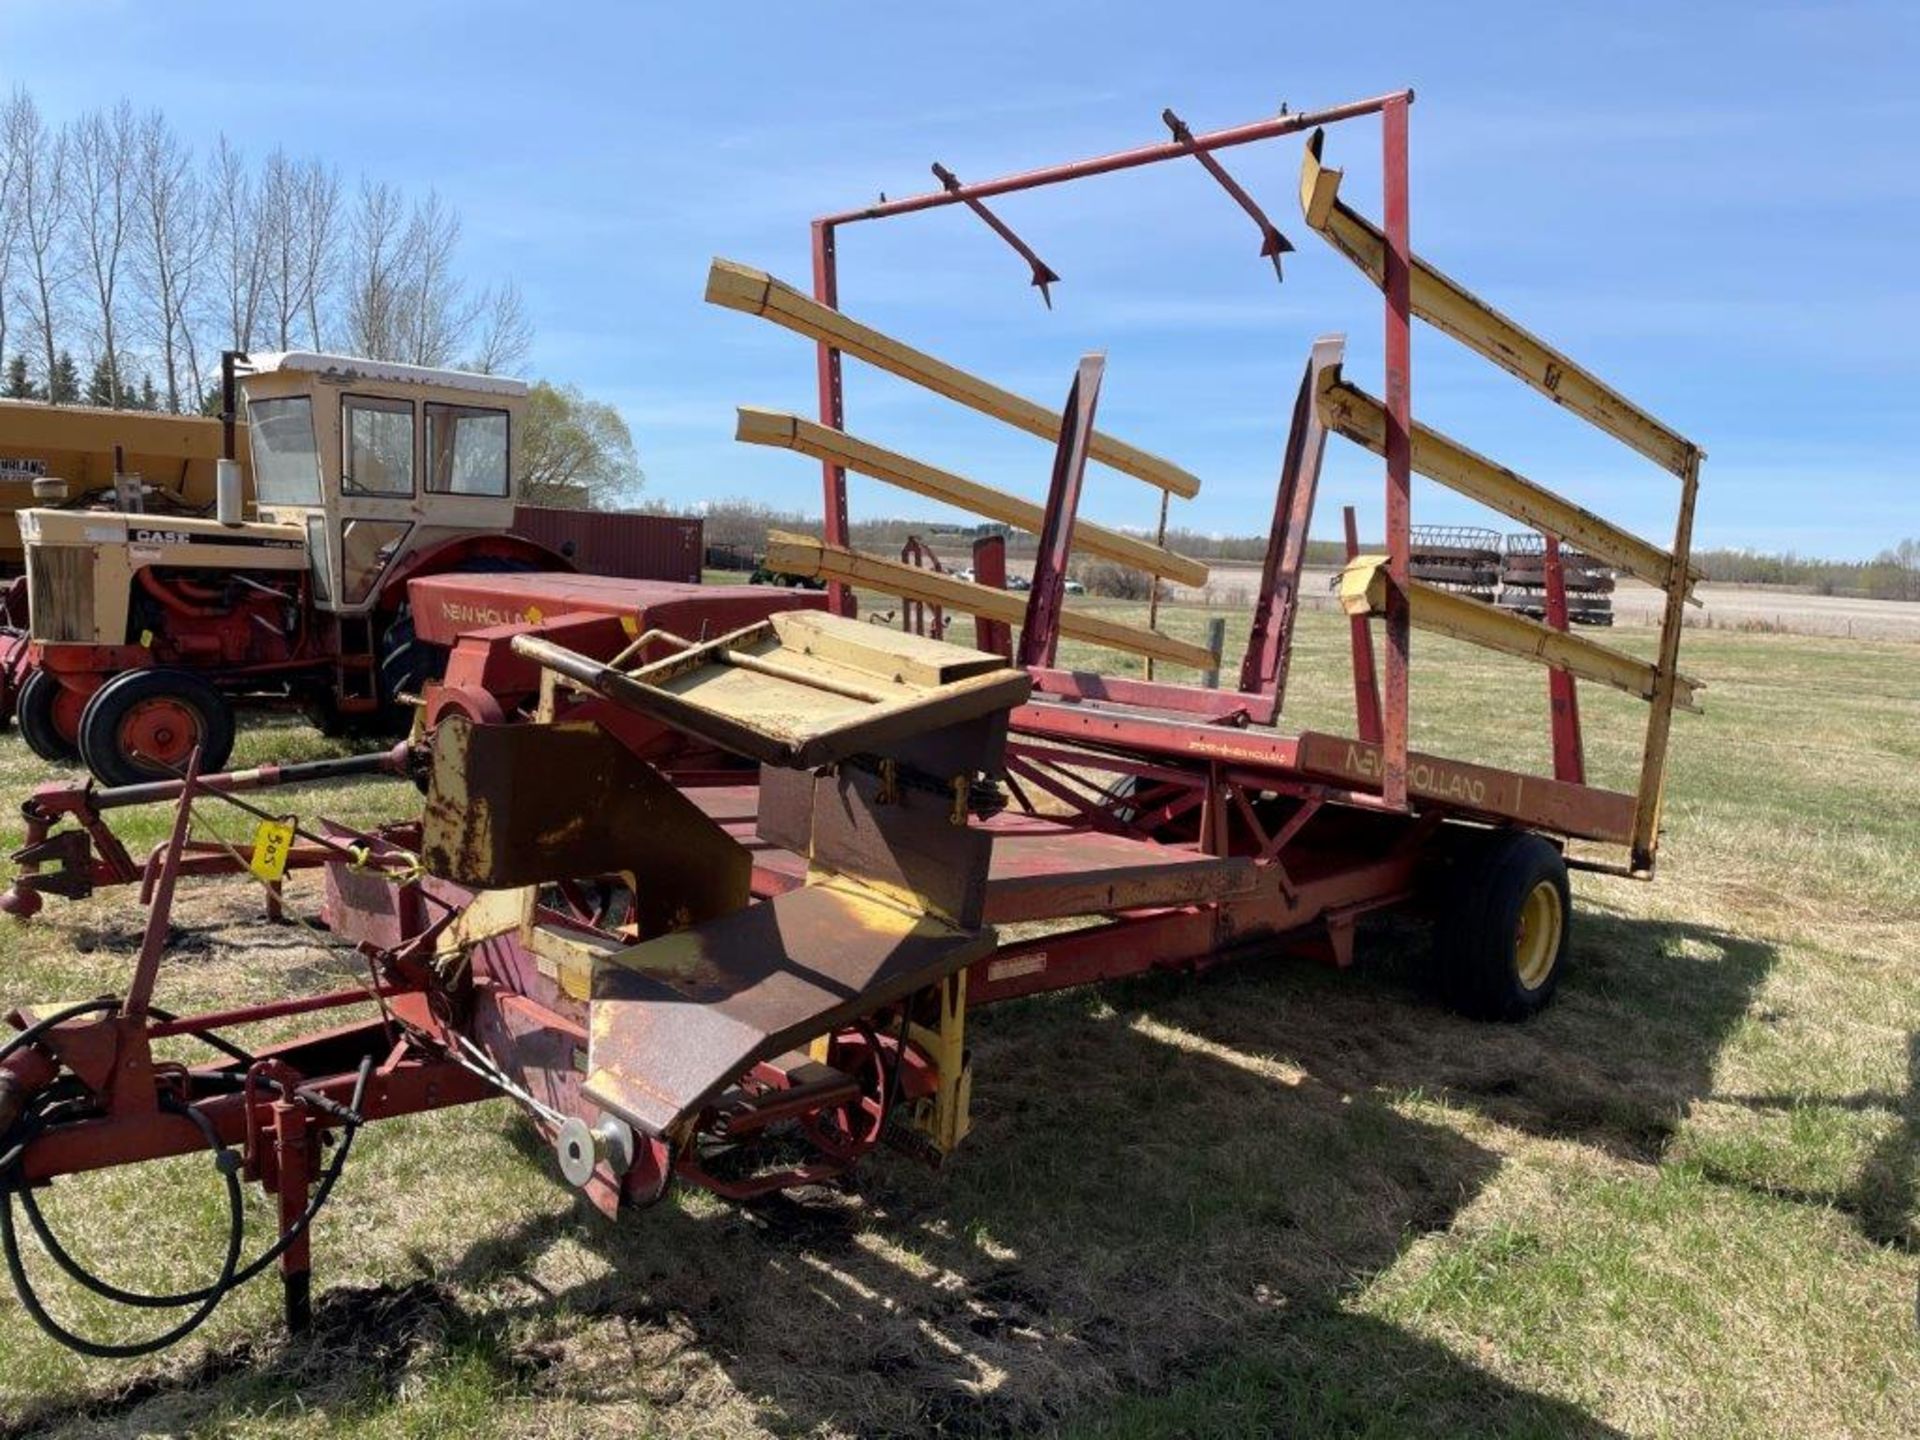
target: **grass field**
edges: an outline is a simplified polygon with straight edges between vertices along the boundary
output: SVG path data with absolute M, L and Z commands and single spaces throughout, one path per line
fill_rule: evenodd
M 1704 717 L 1679 717 L 1662 871 L 1655 885 L 1581 876 L 1571 971 L 1552 1011 L 1522 1027 L 1475 1026 L 1441 1010 L 1419 985 L 1424 937 L 1404 924 L 1369 935 L 1357 974 L 1254 961 L 1195 980 L 1150 979 L 1012 1004 L 975 1017 L 975 1133 L 941 1173 L 883 1153 L 849 1187 L 744 1209 L 686 1193 L 615 1228 L 582 1213 L 505 1102 L 368 1129 L 316 1234 L 318 1332 L 294 1343 L 279 1334 L 277 1285 L 256 1282 L 181 1349 L 128 1367 L 81 1361 L 43 1340 L 11 1300 L 0 1300 L 0 1434 L 463 1435 L 1459 1435 L 1888 1436 L 1920 1433 L 1920 646 L 1711 631 L 1689 636 L 1684 666 L 1707 682 Z M 103 1270 L 150 1287 L 209 1276 L 222 1221 L 202 1160 L 57 1185 L 47 1208 Z M 265 927 L 243 886 L 196 890 L 158 1000 L 168 1006 L 263 997 L 356 969 L 303 930 Z M 1547 761 L 1544 680 L 1527 667 L 1419 636 L 1416 744 L 1452 755 L 1539 767 Z M 142 917 L 118 892 L 0 934 L 0 1003 L 87 995 L 120 985 Z M 1344 622 L 1308 612 L 1295 657 L 1289 724 L 1350 729 Z M 1588 691 L 1586 720 L 1597 779 L 1624 786 L 1637 760 L 1638 705 Z M 301 802 L 365 821 L 407 804 L 409 790 L 362 784 Z M 41 772 L 11 735 L 0 740 L 0 794 L 19 795 Z M 242 758 L 324 748 L 310 731 L 252 732 Z M 99 1328 L 111 1320 L 49 1283 L 64 1312 Z M 1167 626 L 1198 637 L 1205 617 L 1180 608 Z

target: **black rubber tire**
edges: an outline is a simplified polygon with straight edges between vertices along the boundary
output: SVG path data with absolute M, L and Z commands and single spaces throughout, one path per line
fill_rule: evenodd
M 392 613 L 392 618 L 381 634 L 377 669 L 381 706 L 378 724 L 390 733 L 404 734 L 412 723 L 412 707 L 399 701 L 402 695 L 419 696 L 427 683 L 441 679 L 449 656 L 444 649 L 418 640 L 409 601 L 403 599 Z M 440 573 L 477 574 L 533 573 L 546 568 L 533 561 L 480 555 Z
M 1564 972 L 1572 928 L 1572 908 L 1565 861 L 1560 851 L 1540 836 L 1525 831 L 1499 831 L 1464 848 L 1447 879 L 1448 898 L 1439 917 L 1434 939 L 1439 980 L 1448 1001 L 1464 1014 L 1479 1019 L 1511 1022 L 1525 1020 L 1549 1004 Z M 1547 970 L 1530 984 L 1522 975 L 1518 940 L 1523 910 L 1536 889 L 1544 885 L 1557 891 L 1559 930 Z
M 182 669 L 159 667 L 130 671 L 109 681 L 89 701 L 80 721 L 81 753 L 90 771 L 106 786 L 127 785 L 174 777 L 171 770 L 142 763 L 120 748 L 119 728 L 131 710 L 142 703 L 165 698 L 192 710 L 198 723 L 201 774 L 224 771 L 232 752 L 235 735 L 234 711 L 229 701 L 198 675 Z
M 78 748 L 60 735 L 53 721 L 53 707 L 60 689 L 60 682 L 46 671 L 35 669 L 29 673 L 22 685 L 15 703 L 15 717 L 22 737 L 37 756 L 52 763 L 69 763 L 79 758 Z

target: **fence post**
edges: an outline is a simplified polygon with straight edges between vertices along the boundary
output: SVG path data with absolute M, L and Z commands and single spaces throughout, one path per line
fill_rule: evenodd
M 1215 689 L 1219 688 L 1221 659 L 1224 650 L 1226 623 L 1225 616 L 1214 616 L 1209 618 L 1206 644 L 1213 657 L 1213 666 L 1202 674 L 1204 688 Z

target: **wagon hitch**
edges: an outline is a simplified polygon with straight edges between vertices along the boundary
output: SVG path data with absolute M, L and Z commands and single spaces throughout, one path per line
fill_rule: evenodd
M 47 893 L 74 900 L 87 898 L 99 887 L 138 882 L 145 888 L 157 872 L 158 854 L 137 863 L 104 818 L 113 810 L 180 799 L 185 781 L 166 779 L 110 788 L 58 783 L 38 787 L 21 808 L 26 827 L 25 844 L 9 856 L 18 869 L 10 886 L 0 897 L 0 912 L 24 920 L 38 914 Z M 385 750 L 332 759 L 265 766 L 203 776 L 195 784 L 204 793 L 235 794 L 274 788 L 287 788 L 347 778 L 408 777 L 419 773 L 425 762 L 424 748 L 405 742 Z M 220 844 L 190 844 L 181 859 L 181 873 L 192 876 L 231 875 L 245 867 L 230 847 Z M 287 856 L 287 869 L 312 868 L 332 859 L 322 848 L 297 844 Z M 77 828 L 57 828 L 69 817 Z

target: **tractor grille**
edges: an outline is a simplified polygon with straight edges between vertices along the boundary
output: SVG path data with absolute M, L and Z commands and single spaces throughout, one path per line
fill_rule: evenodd
M 52 642 L 90 642 L 94 640 L 94 608 L 92 552 L 87 546 L 28 546 L 29 631 L 35 640 Z

